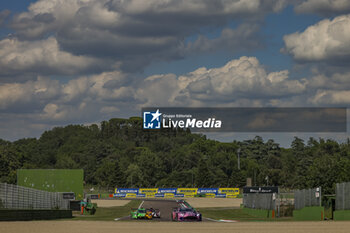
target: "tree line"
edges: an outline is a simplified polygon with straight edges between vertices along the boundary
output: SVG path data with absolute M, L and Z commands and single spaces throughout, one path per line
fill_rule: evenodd
M 273 185 L 293 189 L 298 189 L 322 186 L 324 193 L 334 193 L 336 183 L 350 181 L 350 141 L 339 143 L 333 140 L 316 139 L 311 138 L 306 142 L 299 138 L 295 137 L 290 148 L 283 148 L 272 140 L 263 141 L 258 135 L 254 139 L 227 143 L 207 139 L 205 135 L 191 133 L 189 130 L 177 129 L 142 130 L 142 118 L 133 117 L 128 119 L 113 119 L 101 122 L 99 126 L 95 124 L 89 126 L 77 125 L 69 125 L 65 127 L 57 127 L 43 133 L 40 138 L 26 138 L 11 142 L 0 139 L 0 182 L 16 183 L 16 170 L 21 168 L 26 169 L 40 168 L 45 169 L 84 169 L 84 180 L 86 184 L 109 187 L 243 187 L 246 183 L 246 178 L 251 177 L 253 185 Z

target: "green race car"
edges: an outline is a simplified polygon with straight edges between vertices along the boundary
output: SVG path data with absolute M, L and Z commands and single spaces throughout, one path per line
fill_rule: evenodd
M 133 219 L 152 219 L 152 212 L 148 210 L 147 210 L 144 208 L 141 208 L 137 209 L 132 209 L 130 214 L 130 218 Z

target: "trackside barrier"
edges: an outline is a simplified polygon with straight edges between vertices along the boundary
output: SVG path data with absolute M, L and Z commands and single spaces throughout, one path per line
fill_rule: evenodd
M 310 189 L 296 190 L 294 193 L 294 205 L 293 218 L 296 220 L 304 220 L 317 221 L 324 220 L 324 212 L 325 214 L 324 207 L 321 206 L 322 195 L 321 197 L 321 187 L 317 187 L 317 188 Z
M 208 197 L 225 198 L 236 198 L 239 193 L 239 188 L 116 188 L 115 190 L 114 197 L 163 197 L 167 198 L 178 197 L 194 197 L 197 195 Z
M 53 219 L 68 218 L 72 218 L 72 210 L 35 210 L 9 209 L 0 209 L 0 221 L 18 221 L 39 220 L 46 220 Z
M 336 193 L 335 210 L 333 215 L 333 219 L 336 220 L 350 220 L 350 182 L 345 182 L 347 183 L 337 183 L 336 186 Z
M 50 192 L 14 185 L 10 184 L 0 183 L 0 209 L 44 209 L 48 210 L 49 209 L 53 209 L 68 210 L 70 206 L 70 199 L 63 199 L 63 193 L 54 192 Z
M 317 206 L 321 206 L 321 199 L 322 201 L 321 194 L 321 187 L 317 187 L 317 188 L 310 189 L 296 190 L 294 194 L 294 195 L 295 202 L 294 200 L 295 207 L 293 207 L 297 210 L 301 209 L 305 207 Z

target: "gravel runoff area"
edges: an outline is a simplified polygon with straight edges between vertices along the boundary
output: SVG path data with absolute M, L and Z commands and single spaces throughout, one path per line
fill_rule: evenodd
M 245 222 L 229 223 L 207 222 L 130 222 L 122 222 L 118 221 L 114 222 L 100 221 L 99 222 L 93 221 L 25 221 L 21 222 L 0 222 L 1 233 L 16 233 L 20 232 L 33 233 L 84 233 L 88 232 L 99 233 L 114 233 L 118 232 L 139 233 L 151 232 L 154 233 L 176 233 L 180 232 L 183 233 L 187 232 L 214 233 L 238 232 L 243 233 L 282 233 L 348 233 L 350 228 L 350 222 L 335 222 L 331 221 L 327 222 Z
M 91 200 L 92 203 L 97 203 L 98 207 L 112 207 L 123 206 L 129 203 L 131 201 L 129 200 L 123 200 L 115 199 L 117 200 L 109 199 L 104 200 L 102 199 L 99 199 L 95 200 Z

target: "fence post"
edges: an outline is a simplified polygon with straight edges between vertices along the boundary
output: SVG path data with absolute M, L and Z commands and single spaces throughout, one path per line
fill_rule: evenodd
M 5 189 L 5 201 L 4 208 L 7 208 L 7 185 L 6 182 L 4 185 Z
M 342 200 L 343 204 L 342 202 L 342 207 L 343 211 L 345 208 L 345 185 L 343 182 L 342 187 L 342 198 L 343 196 Z

